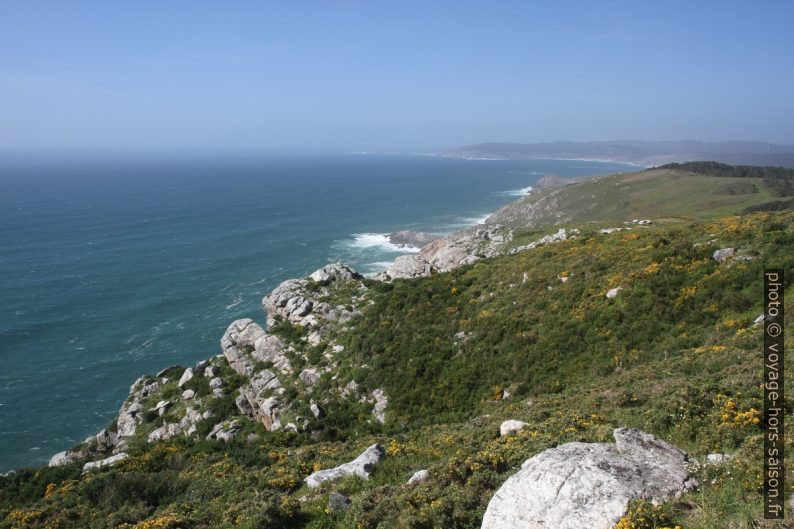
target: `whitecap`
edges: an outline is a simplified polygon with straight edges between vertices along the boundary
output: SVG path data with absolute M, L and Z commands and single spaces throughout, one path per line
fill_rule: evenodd
M 531 186 L 526 187 L 514 190 L 505 191 L 499 194 L 506 196 L 526 196 L 532 191 L 533 187 Z
M 377 248 L 383 251 L 401 253 L 416 253 L 421 250 L 416 247 L 407 245 L 403 246 L 394 244 L 389 240 L 389 234 L 375 233 L 360 233 L 358 234 L 353 234 L 353 241 L 348 244 L 354 248 Z
M 231 304 L 225 306 L 225 309 L 228 310 L 236 306 L 241 304 L 244 300 L 243 296 L 239 295 Z

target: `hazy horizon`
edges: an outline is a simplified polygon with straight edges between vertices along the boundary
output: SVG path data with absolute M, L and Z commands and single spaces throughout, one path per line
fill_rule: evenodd
M 239 2 L 222 6 L 200 2 L 142 3 L 127 5 L 87 2 L 77 5 L 55 2 L 7 3 L 0 7 L 0 151 L 148 151 L 345 152 L 369 150 L 435 150 L 483 142 L 518 142 L 648 140 L 764 141 L 779 144 L 794 144 L 794 35 L 789 29 L 794 6 L 780 1 L 754 5 L 738 2 L 667 3 L 654 5 L 630 0 L 563 2 L 542 6 L 516 2 L 458 4 L 453 2 L 382 4 L 351 2 L 320 5 L 301 1 L 282 5 Z

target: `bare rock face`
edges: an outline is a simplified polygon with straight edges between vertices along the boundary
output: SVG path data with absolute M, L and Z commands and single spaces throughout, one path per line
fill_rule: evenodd
M 115 465 L 126 459 L 129 455 L 126 453 L 120 453 L 107 458 L 96 461 L 89 462 L 84 465 L 82 472 L 86 473 L 93 470 L 98 470 L 106 467 Z
M 367 480 L 374 470 L 375 466 L 382 460 L 385 455 L 385 451 L 381 445 L 377 444 L 373 444 L 368 448 L 354 460 L 334 468 L 322 470 L 313 473 L 304 480 L 310 488 L 315 488 L 327 481 L 334 481 L 349 476 L 359 476 Z
M 393 279 L 424 277 L 431 275 L 432 271 L 431 265 L 426 261 L 420 257 L 415 255 L 398 256 L 387 270 L 386 274 Z
M 325 303 L 318 303 L 309 288 L 313 283 L 324 283 L 338 281 L 350 281 L 359 280 L 363 277 L 353 269 L 341 263 L 331 263 L 313 272 L 308 279 L 291 279 L 283 282 L 262 300 L 263 307 L 268 316 L 268 324 L 272 326 L 279 317 L 294 324 L 305 326 L 314 326 L 324 319 L 335 321 L 343 321 L 351 317 L 337 307 L 332 307 Z
M 716 250 L 713 254 L 712 258 L 720 263 L 724 263 L 735 255 L 735 248 L 724 248 Z
M 137 429 L 138 424 L 142 421 L 142 414 L 144 410 L 140 403 L 140 400 L 158 391 L 162 385 L 157 381 L 146 383 L 145 377 L 141 377 L 130 387 L 130 396 L 120 409 L 117 421 L 117 430 L 118 438 L 130 437 L 134 435 Z
M 492 497 L 483 519 L 482 529 L 604 529 L 612 527 L 625 512 L 630 500 L 645 499 L 657 504 L 695 489 L 697 483 L 689 477 L 686 467 L 688 457 L 683 451 L 651 435 L 635 429 L 620 428 L 613 431 L 616 443 L 570 443 L 546 450 L 526 461 L 519 472 L 510 477 Z
M 417 255 L 402 256 L 397 258 L 391 266 L 387 269 L 386 274 L 390 279 L 422 277 L 428 276 L 434 271 L 445 272 L 464 265 L 470 264 L 480 259 L 495 256 L 501 253 L 505 244 L 512 239 L 512 232 L 499 225 L 491 225 L 481 228 L 473 228 L 451 234 L 445 237 L 437 239 L 424 246 Z
M 234 321 L 229 326 L 221 339 L 221 346 L 223 353 L 229 364 L 237 373 L 244 375 L 250 375 L 253 371 L 253 363 L 251 359 L 251 353 L 254 349 L 256 341 L 266 334 L 263 328 L 249 318 L 245 318 Z

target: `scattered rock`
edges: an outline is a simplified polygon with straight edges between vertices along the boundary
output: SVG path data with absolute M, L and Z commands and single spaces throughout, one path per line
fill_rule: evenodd
M 184 372 L 180 379 L 178 383 L 178 387 L 181 388 L 194 377 L 194 372 L 192 368 L 187 368 Z
M 714 252 L 712 258 L 717 261 L 720 263 L 723 263 L 735 255 L 735 248 L 722 248 L 724 249 L 719 249 Z
M 220 388 L 224 386 L 222 378 L 217 377 L 212 379 L 211 379 L 209 383 L 209 387 L 212 389 Z
M 330 493 L 328 503 L 328 509 L 332 512 L 339 512 L 347 510 L 350 506 L 351 502 L 350 498 L 340 493 L 334 491 Z
M 160 400 L 155 406 L 152 411 L 153 411 L 157 412 L 158 416 L 162 416 L 172 404 L 171 401 L 165 400 Z
M 191 389 L 187 389 L 189 390 L 186 390 L 182 393 L 181 398 L 183 400 L 188 400 L 194 398 L 195 394 L 195 391 Z
M 713 464 L 721 464 L 727 462 L 730 458 L 729 456 L 723 453 L 713 453 L 707 455 L 707 462 Z
M 207 440 L 217 439 L 221 441 L 228 442 L 233 439 L 234 435 L 242 428 L 238 420 L 234 420 L 227 423 L 219 423 L 214 426 L 206 437 Z
M 169 439 L 183 432 L 179 423 L 167 423 L 152 431 L 146 440 L 151 443 Z
M 374 470 L 374 468 L 382 459 L 385 455 L 385 450 L 378 444 L 373 444 L 352 461 L 334 468 L 317 471 L 308 476 L 305 481 L 310 488 L 315 488 L 328 481 L 334 481 L 349 476 L 359 476 L 367 480 Z
M 519 472 L 510 477 L 492 497 L 483 519 L 482 529 L 560 529 L 611 528 L 625 512 L 630 500 L 641 498 L 660 503 L 694 489 L 697 484 L 689 475 L 686 467 L 688 458 L 683 451 L 653 436 L 635 429 L 620 428 L 613 431 L 616 443 L 570 443 L 546 450 L 526 461 Z
M 372 400 L 374 400 L 374 404 L 372 412 L 378 422 L 382 424 L 385 423 L 386 418 L 385 415 L 385 411 L 388 405 L 388 399 L 385 393 L 379 388 L 372 391 L 371 396 Z
M 82 473 L 86 473 L 93 470 L 96 470 L 115 465 L 126 459 L 128 456 L 128 454 L 123 452 L 101 460 L 86 463 L 83 467 Z
M 417 484 L 426 481 L 429 477 L 429 472 L 424 469 L 415 472 L 407 482 L 408 486 L 409 485 Z
M 500 426 L 500 436 L 505 436 L 512 432 L 519 431 L 526 427 L 527 423 L 517 420 L 505 420 Z
M 619 286 L 611 289 L 606 293 L 606 297 L 610 299 L 615 298 L 618 294 L 618 293 L 624 288 Z
M 313 402 L 310 405 L 310 409 L 312 413 L 317 420 L 321 420 L 324 418 L 325 414 L 324 410 L 317 404 Z

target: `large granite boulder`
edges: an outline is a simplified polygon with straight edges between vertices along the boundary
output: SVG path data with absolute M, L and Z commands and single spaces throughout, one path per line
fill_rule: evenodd
M 304 480 L 310 488 L 315 488 L 327 481 L 334 481 L 349 476 L 359 476 L 367 480 L 374 470 L 375 466 L 382 460 L 385 455 L 385 450 L 378 444 L 373 444 L 352 461 L 334 468 L 322 470 L 313 473 Z
M 657 504 L 692 490 L 698 485 L 687 472 L 688 455 L 678 448 L 639 430 L 622 428 L 614 430 L 615 444 L 603 443 L 570 443 L 546 450 L 526 461 L 521 470 L 509 478 L 492 497 L 483 519 L 482 529 L 607 529 L 612 527 L 625 512 L 629 502 L 634 499 L 645 499 Z

